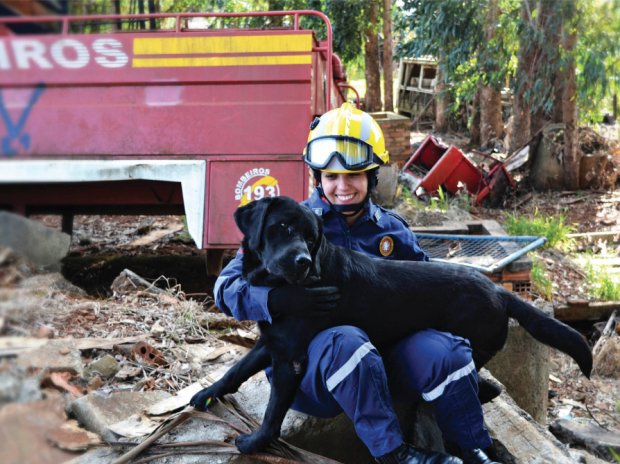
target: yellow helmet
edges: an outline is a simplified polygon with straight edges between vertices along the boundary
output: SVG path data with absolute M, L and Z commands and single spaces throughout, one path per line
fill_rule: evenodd
M 303 156 L 304 160 L 311 168 L 332 173 L 345 173 L 366 171 L 380 166 L 389 162 L 389 155 L 385 147 L 385 140 L 381 129 L 377 122 L 367 113 L 360 110 L 350 103 L 346 102 L 339 108 L 330 111 L 313 121 Z

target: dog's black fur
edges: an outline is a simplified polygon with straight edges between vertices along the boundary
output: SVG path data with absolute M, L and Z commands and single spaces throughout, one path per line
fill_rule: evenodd
M 285 197 L 276 197 L 253 202 L 236 210 L 235 219 L 244 236 L 242 244 L 244 250 L 243 275 L 251 284 L 272 286 L 292 284 L 337 286 L 341 295 L 337 308 L 326 317 L 307 319 L 280 317 L 271 323 L 259 322 L 261 336 L 255 347 L 217 382 L 195 395 L 189 403 L 202 410 L 208 398 L 217 398 L 236 391 L 246 379 L 270 365 L 274 366 L 271 393 L 262 426 L 252 434 L 238 436 L 236 443 L 241 452 L 250 453 L 260 450 L 279 436 L 281 424 L 292 402 L 304 372 L 308 343 L 319 331 L 332 326 L 353 325 L 365 330 L 374 345 L 379 348 L 389 345 L 418 330 L 432 328 L 452 333 L 469 339 L 477 368 L 481 367 L 501 349 L 507 337 L 509 317 L 513 317 L 536 339 L 572 356 L 586 376 L 591 375 L 592 355 L 587 343 L 577 331 L 545 314 L 472 269 L 451 264 L 377 259 L 329 243 L 322 235 L 322 221 L 310 210 Z

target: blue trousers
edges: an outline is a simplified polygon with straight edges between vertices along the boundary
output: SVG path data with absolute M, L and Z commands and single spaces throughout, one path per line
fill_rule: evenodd
M 462 448 L 485 448 L 491 445 L 491 439 L 484 425 L 482 409 L 478 397 L 477 373 L 472 360 L 469 342 L 465 339 L 432 329 L 417 332 L 400 342 L 381 356 L 362 330 L 351 326 L 342 326 L 324 330 L 314 338 L 308 349 L 308 366 L 292 408 L 317 417 L 333 417 L 343 412 L 352 420 L 357 434 L 374 457 L 388 453 L 402 444 L 404 440 L 392 403 L 392 398 L 403 401 L 421 398 L 434 404 L 436 419 L 445 439 L 455 443 Z

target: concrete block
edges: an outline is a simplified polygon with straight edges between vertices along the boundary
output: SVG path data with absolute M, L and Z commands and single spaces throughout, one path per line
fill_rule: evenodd
M 542 424 L 546 423 L 550 367 L 550 348 L 536 340 L 512 319 L 509 325 L 508 337 L 504 348 L 485 366 L 497 380 L 504 384 L 508 393 L 520 407 L 530 414 L 535 420 Z M 548 314 L 552 314 L 552 308 L 548 306 L 542 309 Z
M 17 254 L 26 258 L 38 266 L 57 267 L 62 259 L 68 253 L 70 242 L 70 236 L 57 230 L 51 229 L 40 223 L 6 211 L 0 211 L 0 245 L 10 247 Z
M 16 361 L 17 366 L 26 369 L 31 368 L 54 371 L 69 371 L 81 375 L 83 371 L 83 365 L 80 350 L 75 347 L 71 342 L 62 340 L 51 340 L 41 347 L 19 354 Z
M 108 394 L 98 391 L 77 399 L 70 404 L 69 408 L 71 412 L 82 425 L 89 430 L 99 434 L 105 441 L 114 441 L 118 437 L 106 428 L 127 418 L 133 414 L 142 412 L 153 404 L 170 396 L 167 392 L 159 391 L 141 392 L 125 391 L 113 392 Z

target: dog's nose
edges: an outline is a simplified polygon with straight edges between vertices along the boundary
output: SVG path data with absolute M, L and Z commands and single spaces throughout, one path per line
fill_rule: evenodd
M 298 255 L 295 260 L 295 264 L 297 271 L 303 271 L 307 270 L 310 266 L 311 264 L 311 260 L 309 256 L 307 255 Z

